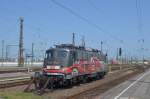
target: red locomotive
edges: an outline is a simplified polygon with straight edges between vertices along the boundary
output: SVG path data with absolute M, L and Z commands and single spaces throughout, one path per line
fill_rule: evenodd
M 35 87 L 40 93 L 38 94 L 42 94 L 43 93 L 45 88 L 53 89 L 53 87 L 60 86 L 70 86 L 74 84 L 87 82 L 88 81 L 92 79 L 98 79 L 102 78 L 106 74 L 108 69 L 107 66 L 107 55 L 103 54 L 102 51 L 95 49 L 88 49 L 83 46 L 75 46 L 72 44 L 63 44 L 59 45 L 55 45 L 57 46 L 55 48 L 51 48 L 46 51 L 43 67 L 41 73 L 37 72 L 35 72 L 35 74 L 32 78 L 31 82 L 24 91 L 28 91 L 30 86 L 32 85 L 32 81 L 35 85 Z
M 88 49 L 82 46 L 75 46 L 72 44 L 62 44 L 60 45 L 56 45 L 56 47 L 55 48 L 51 48 L 46 51 L 46 53 L 44 61 L 44 65 L 42 71 L 42 76 L 45 76 L 42 78 L 48 78 L 50 79 L 48 86 L 52 87 L 51 86 L 52 84 L 50 83 L 53 83 L 53 85 L 59 85 L 68 86 L 78 82 L 85 82 L 89 79 L 97 79 L 104 76 L 107 72 L 107 63 L 106 65 L 107 60 L 107 56 L 103 54 L 100 50 L 94 49 Z M 41 86 L 39 87 L 43 87 L 46 80 L 42 80 L 39 85 Z

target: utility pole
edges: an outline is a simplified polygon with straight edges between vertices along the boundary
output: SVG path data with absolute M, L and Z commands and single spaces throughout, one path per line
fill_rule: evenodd
M 72 43 L 75 47 L 75 33 L 73 33 L 72 36 Z
M 3 67 L 4 57 L 4 40 L 2 40 L 2 65 Z
M 21 67 L 24 65 L 24 61 L 23 50 L 24 52 L 23 43 L 23 18 L 20 18 L 20 31 L 19 44 L 19 55 L 18 62 L 18 66 L 22 66 Z
M 116 59 L 118 62 L 118 56 L 119 58 L 118 52 L 119 52 L 117 47 Z
M 32 43 L 32 57 L 31 62 L 33 66 L 34 56 L 34 43 Z
M 142 60 L 144 65 L 145 56 L 144 58 L 144 39 L 142 39 L 142 45 L 141 50 L 142 48 L 143 57 Z
M 72 45 L 74 46 L 73 49 L 73 64 L 75 61 L 76 56 L 75 53 L 75 47 L 74 49 L 75 45 L 75 33 L 72 33 Z
M 85 38 L 86 37 L 82 36 L 82 47 L 85 47 Z
M 140 50 L 141 56 L 142 56 L 140 60 L 141 60 L 144 65 L 144 38 L 141 39 L 137 41 L 140 43 L 141 43 L 140 46 Z
M 101 53 L 103 49 L 103 41 L 101 41 Z
M 9 47 L 10 46 L 6 45 L 6 59 L 5 57 L 6 61 L 8 61 L 8 53 Z

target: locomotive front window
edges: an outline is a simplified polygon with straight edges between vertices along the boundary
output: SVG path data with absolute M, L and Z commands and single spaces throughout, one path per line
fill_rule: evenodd
M 68 64 L 68 60 L 69 52 L 64 50 L 57 50 L 53 49 L 55 50 L 50 50 L 46 52 L 46 61 L 45 61 L 47 65 L 56 65 L 67 66 Z
M 51 59 L 52 58 L 54 53 L 52 51 L 48 51 L 46 54 L 46 58 L 49 59 Z
M 67 51 L 58 51 L 57 53 L 57 57 L 60 58 L 65 58 L 67 55 Z
M 66 58 L 68 53 L 67 51 L 48 51 L 46 54 L 46 58 L 48 59 L 55 58 Z

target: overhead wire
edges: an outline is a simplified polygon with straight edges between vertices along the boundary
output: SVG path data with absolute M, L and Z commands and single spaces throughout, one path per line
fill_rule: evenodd
M 92 1 L 93 0 L 87 0 L 92 7 L 99 13 L 101 13 L 103 12 L 99 10 L 102 10 L 98 8 Z
M 99 14 L 103 12 L 102 9 L 98 8 L 92 0 L 87 0 L 91 7 L 93 7 L 98 14 L 99 12 Z M 121 43 L 120 47 L 124 49 L 127 48 L 122 45 L 124 45 L 124 41 L 120 39 L 120 43 Z
M 141 34 L 142 34 L 142 28 L 143 26 L 142 21 L 142 17 L 141 4 L 140 0 L 136 0 L 136 4 L 137 16 L 138 20 L 137 18 L 138 25 L 137 29 L 138 27 L 138 33 Z
M 87 23 L 93 27 L 94 27 L 103 33 L 109 36 L 115 40 L 119 41 L 120 43 L 124 43 L 123 40 L 120 39 L 115 36 L 111 35 L 110 32 L 109 32 L 105 30 L 95 23 L 91 21 L 87 18 L 83 16 L 81 16 L 81 15 L 70 8 L 55 0 L 51 0 L 52 2 L 62 8 L 67 11 L 71 14 L 75 16 L 83 21 Z
M 102 11 L 99 10 L 102 10 L 98 8 L 92 1 L 93 0 L 87 0 L 91 6 L 95 9 L 96 12 L 100 13 L 101 12 L 102 14 Z M 124 41 L 120 39 L 120 43 L 123 44 L 124 42 Z
M 144 62 L 144 56 L 145 58 L 144 51 L 145 53 L 144 44 L 145 40 L 144 39 L 143 29 L 142 16 L 142 12 L 141 1 L 140 0 L 136 0 L 136 4 L 137 16 L 137 22 L 138 26 L 137 27 L 138 33 L 140 37 L 140 40 L 139 38 L 138 43 L 141 43 L 140 48 L 140 50 L 138 51 L 140 51 L 142 55 L 143 60 Z M 143 52 L 141 52 L 141 51 L 142 51 Z

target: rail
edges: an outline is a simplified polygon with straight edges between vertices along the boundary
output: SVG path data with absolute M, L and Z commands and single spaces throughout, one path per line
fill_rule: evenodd
M 30 81 L 30 77 L 29 76 L 27 77 L 21 77 L 13 78 L 1 79 L 0 82 L 0 88 L 4 88 L 16 86 L 26 84 Z

